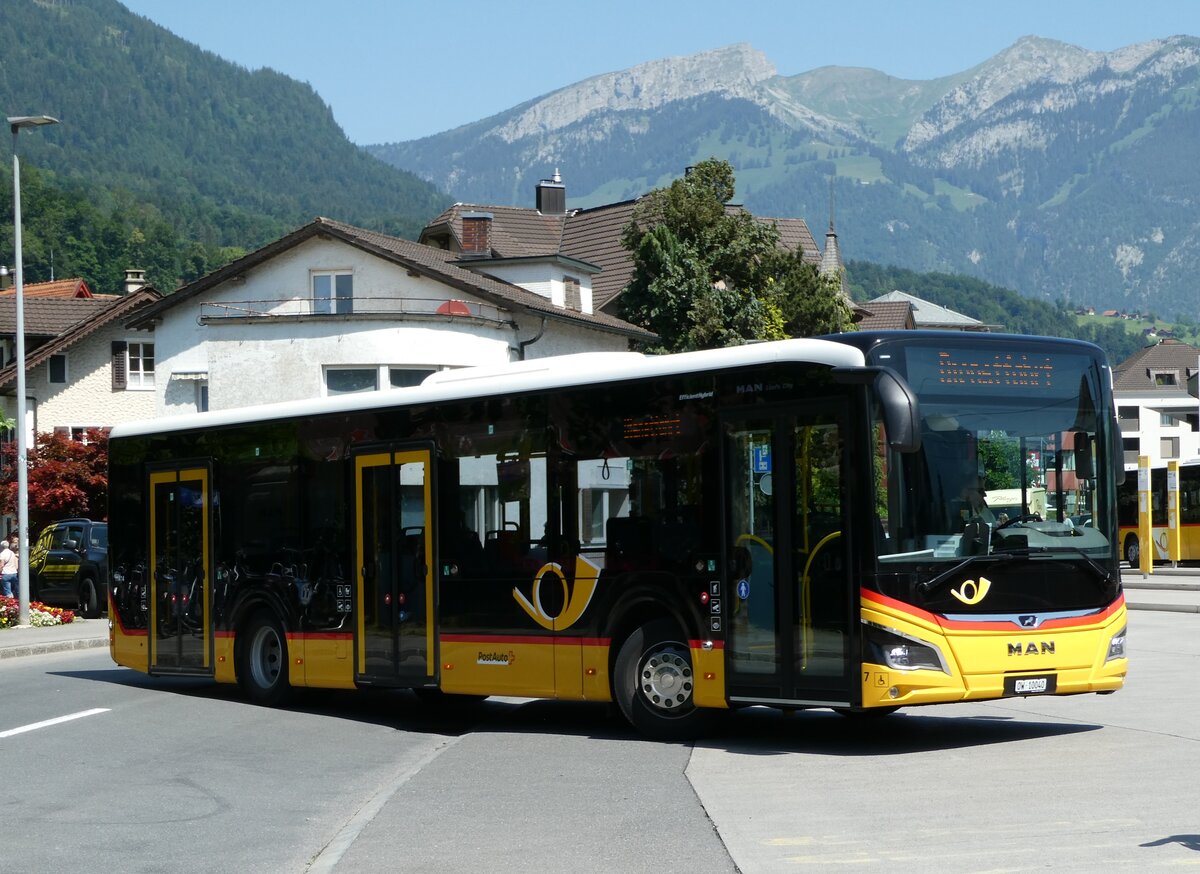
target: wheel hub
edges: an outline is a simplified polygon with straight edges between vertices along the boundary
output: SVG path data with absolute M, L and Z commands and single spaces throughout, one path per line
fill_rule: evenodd
M 651 706 L 666 711 L 676 711 L 690 703 L 693 687 L 693 676 L 690 662 L 685 653 L 676 646 L 670 646 L 653 651 L 644 658 L 640 671 L 640 689 Z

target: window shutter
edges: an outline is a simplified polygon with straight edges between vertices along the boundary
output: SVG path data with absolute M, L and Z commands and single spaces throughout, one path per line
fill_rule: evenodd
M 121 390 L 127 388 L 127 361 L 126 357 L 127 343 L 123 341 L 113 341 L 111 345 L 112 363 L 112 389 Z

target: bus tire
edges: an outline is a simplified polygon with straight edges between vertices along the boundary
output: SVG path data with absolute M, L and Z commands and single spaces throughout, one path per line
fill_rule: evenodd
M 287 640 L 281 624 L 273 612 L 263 609 L 253 614 L 244 626 L 238 661 L 238 681 L 244 695 L 253 702 L 268 706 L 276 706 L 286 701 L 291 692 L 288 671 Z
M 622 643 L 616 659 L 613 686 L 614 696 L 625 718 L 643 735 L 657 740 L 687 740 L 697 737 L 706 727 L 708 714 L 695 706 L 693 697 L 694 675 L 689 648 L 673 622 L 657 620 L 639 627 Z
M 1135 569 L 1139 567 L 1140 557 L 1140 548 L 1138 538 L 1136 534 L 1131 534 L 1126 537 L 1124 545 L 1124 551 L 1125 557 L 1131 569 Z

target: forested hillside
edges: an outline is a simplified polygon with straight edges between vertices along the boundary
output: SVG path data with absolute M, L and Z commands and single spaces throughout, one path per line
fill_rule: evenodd
M 1146 342 L 1140 335 L 1128 333 L 1119 321 L 1108 323 L 1080 323 L 1067 305 L 1061 302 L 1053 304 L 1024 297 L 1018 293 L 971 277 L 941 273 L 923 273 L 892 266 L 886 267 L 862 261 L 850 261 L 846 267 L 852 298 L 861 303 L 895 290 L 905 292 L 987 323 L 1002 325 L 1005 332 L 1080 339 L 1095 343 L 1105 350 L 1112 365 L 1120 363 L 1143 347 Z
M 125 266 L 144 267 L 155 286 L 167 291 L 240 250 L 257 247 L 320 214 L 390 233 L 412 236 L 449 201 L 433 186 L 364 153 L 345 137 L 328 108 L 311 87 L 270 70 L 248 71 L 182 40 L 111 0 L 5 0 L 0 18 L 0 40 L 5 47 L 0 76 L 0 101 L 8 115 L 52 115 L 62 124 L 21 134 L 27 281 L 48 277 L 52 251 L 55 275 L 80 275 L 103 291 L 114 291 Z M 0 219 L 11 229 L 11 197 L 4 197 Z M 9 173 L 0 178 L 11 193 Z

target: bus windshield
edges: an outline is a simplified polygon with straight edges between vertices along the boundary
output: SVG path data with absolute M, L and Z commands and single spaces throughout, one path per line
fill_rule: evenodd
M 881 362 L 903 373 L 920 400 L 922 445 L 916 454 L 880 453 L 877 507 L 880 523 L 878 558 L 883 572 L 914 564 L 927 568 L 927 577 L 939 573 L 938 565 L 963 562 L 977 556 L 1026 555 L 1101 565 L 1105 575 L 1113 557 L 1112 519 L 1099 518 L 1095 508 L 1106 507 L 1110 478 L 1095 475 L 1107 466 L 1109 410 L 1100 362 L 1085 351 L 1053 349 L 1032 341 L 995 346 L 952 340 L 903 345 L 879 356 Z

